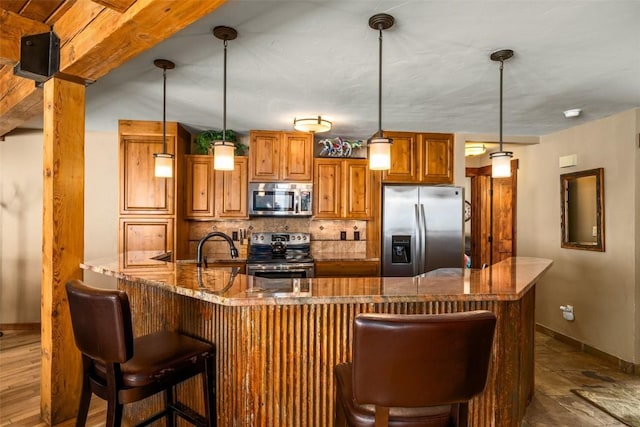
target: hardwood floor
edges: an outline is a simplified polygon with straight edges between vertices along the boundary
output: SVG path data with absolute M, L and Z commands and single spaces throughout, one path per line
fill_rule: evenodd
M 581 352 L 548 336 L 538 332 L 536 336 L 536 379 L 535 396 L 526 413 L 522 427 L 597 426 L 625 426 L 615 419 L 573 394 L 570 390 L 583 386 L 615 381 L 636 381 L 640 384 L 640 377 L 624 374 L 608 362 L 596 357 Z M 5 331 L 4 336 L 0 338 L 0 427 L 10 426 L 31 427 L 48 425 L 40 420 L 39 397 L 40 353 L 39 332 L 29 331 Z M 87 426 L 104 426 L 106 404 L 100 399 L 93 396 Z M 74 426 L 74 420 L 69 420 L 59 426 Z
M 4 331 L 4 335 L 0 339 L 0 427 L 10 426 L 31 427 L 43 427 L 48 425 L 41 420 L 40 415 L 40 337 L 39 331 Z M 103 427 L 106 419 L 106 403 L 100 399 L 94 396 L 91 402 L 89 414 L 86 425 L 88 427 Z M 75 426 L 75 420 L 70 420 L 57 425 L 66 427 Z

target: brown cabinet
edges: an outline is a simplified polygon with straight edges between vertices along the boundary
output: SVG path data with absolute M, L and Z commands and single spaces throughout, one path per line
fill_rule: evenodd
M 453 152 L 454 138 L 453 134 L 431 133 L 396 132 L 387 131 L 383 136 L 393 138 L 393 143 L 391 147 L 391 169 L 383 173 L 383 182 L 400 183 L 431 183 L 436 184 L 453 182 Z
M 248 158 L 244 156 L 235 156 L 234 171 L 214 171 L 213 166 L 213 157 L 208 155 L 187 155 L 186 160 L 186 219 L 193 219 L 234 218 L 248 218 L 247 204 L 248 190 L 247 178 Z
M 379 276 L 379 261 L 365 260 L 360 260 L 356 261 L 352 260 L 344 260 L 342 261 L 337 260 L 333 261 L 315 261 L 315 277 L 375 277 Z
M 338 219 L 342 218 L 355 219 L 372 219 L 371 207 L 372 177 L 368 168 L 368 160 L 361 159 L 315 158 L 314 163 L 314 218 L 321 219 Z
M 197 218 L 209 218 L 214 216 L 214 205 L 213 182 L 214 178 L 213 161 L 213 157 L 208 155 L 186 155 L 186 179 L 185 216 L 190 219 Z
M 313 159 L 312 155 L 313 141 L 313 134 L 297 132 L 263 131 L 251 131 L 250 136 L 249 163 L 249 182 L 273 182 L 277 181 L 308 182 L 312 181 L 312 169 Z
M 186 241 L 187 225 L 184 219 L 184 204 L 181 198 L 184 193 L 185 170 L 183 166 L 185 154 L 191 138 L 189 132 L 176 122 L 166 122 L 166 151 L 175 155 L 173 178 L 155 178 L 154 173 L 154 153 L 163 152 L 163 129 L 162 122 L 120 120 L 119 125 L 119 237 L 118 247 L 121 259 L 122 268 L 133 269 L 158 265 L 148 258 L 167 252 L 172 252 L 177 260 L 187 255 Z
M 245 155 L 244 157 L 236 156 L 234 162 L 234 170 L 230 171 L 215 171 L 215 208 L 216 216 L 222 218 L 248 218 L 247 197 L 248 199 L 248 186 L 247 177 L 248 159 Z
M 152 257 L 165 253 L 174 252 L 174 218 L 133 218 L 121 217 L 120 220 L 119 250 L 121 268 L 126 269 L 135 269 L 152 267 L 157 268 L 166 263 L 153 260 Z

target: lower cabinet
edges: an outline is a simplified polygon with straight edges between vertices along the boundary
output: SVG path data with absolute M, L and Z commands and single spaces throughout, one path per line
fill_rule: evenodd
M 166 253 L 173 252 L 174 232 L 174 219 L 170 218 L 124 218 L 120 217 L 120 232 L 119 241 L 121 242 L 120 261 L 121 268 L 128 269 L 155 267 L 166 265 L 165 262 L 151 260 L 151 258 Z
M 360 219 L 367 220 L 372 218 L 371 201 L 372 184 L 367 159 L 315 158 L 314 163 L 314 219 Z
M 315 277 L 375 277 L 379 276 L 379 261 L 365 260 L 361 261 L 347 260 L 341 261 L 336 260 L 332 261 L 315 261 Z
M 248 194 L 248 158 L 244 156 L 235 156 L 235 166 L 233 171 L 214 171 L 213 166 L 213 157 L 208 155 L 186 155 L 186 179 L 185 218 L 190 219 L 196 219 L 209 220 L 213 218 L 248 218 L 247 200 Z

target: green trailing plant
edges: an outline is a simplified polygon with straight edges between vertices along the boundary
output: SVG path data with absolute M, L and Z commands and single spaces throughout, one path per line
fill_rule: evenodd
M 215 141 L 222 141 L 222 130 L 206 130 L 199 133 L 195 138 L 195 142 L 197 154 L 207 154 L 210 148 Z M 233 143 L 235 147 L 235 155 L 246 155 L 247 147 L 239 142 L 237 135 L 233 130 L 226 130 L 226 140 Z

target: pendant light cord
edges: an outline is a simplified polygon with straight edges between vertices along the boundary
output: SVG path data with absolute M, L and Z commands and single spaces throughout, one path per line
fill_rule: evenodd
M 499 120 L 499 150 L 501 153 L 503 150 L 503 68 L 504 62 L 502 59 L 500 62 L 500 101 L 499 105 L 500 105 L 499 111 L 500 115 Z
M 227 49 L 228 41 L 226 38 L 224 41 L 224 61 L 223 84 L 223 128 L 222 141 L 224 145 L 226 142 L 226 111 L 227 97 L 226 93 L 227 79 Z
M 383 27 L 380 23 L 378 27 L 379 31 L 379 70 L 378 74 L 379 78 L 378 91 L 378 105 L 379 115 L 378 113 L 379 124 L 378 137 L 382 138 L 383 134 L 382 129 L 382 37 L 383 39 L 382 33 Z
M 163 154 L 166 154 L 166 67 L 163 67 Z

